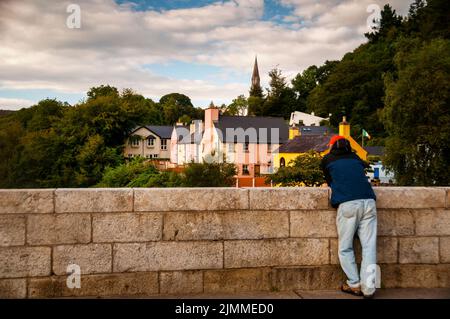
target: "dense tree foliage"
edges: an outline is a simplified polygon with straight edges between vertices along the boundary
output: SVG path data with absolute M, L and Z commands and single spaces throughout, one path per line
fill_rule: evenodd
M 230 163 L 216 163 L 192 163 L 188 164 L 183 173 L 184 174 L 183 181 L 183 185 L 187 187 L 222 187 L 233 186 L 235 183 L 234 177 L 237 173 L 236 166 Z
M 400 41 L 395 60 L 398 74 L 386 76 L 386 104 L 383 112 L 385 125 L 389 135 L 386 139 L 387 155 L 385 160 L 387 165 L 395 172 L 397 182 L 401 185 L 450 185 L 450 173 L 449 169 L 450 159 L 450 114 L 449 110 L 450 102 L 450 40 L 436 39 L 422 44 L 418 39 Z
M 267 182 L 273 181 L 272 182 L 280 186 L 319 186 L 326 182 L 325 181 L 320 164 L 322 159 L 319 153 L 312 151 L 309 152 L 301 155 L 296 158 L 285 166 L 278 169 L 278 171 L 267 178 Z
M 95 186 L 100 187 L 175 187 L 183 185 L 182 177 L 180 174 L 173 172 L 160 171 L 150 162 L 144 160 L 144 158 L 138 157 L 131 161 L 115 167 L 107 167 L 100 182 Z
M 161 98 L 162 103 L 157 103 L 134 92 L 129 88 L 120 93 L 115 87 L 101 85 L 88 90 L 86 101 L 73 106 L 50 99 L 40 101 L 37 105 L 4 115 L 0 119 L 0 188 L 49 187 L 85 187 L 97 184 L 102 177 L 106 167 L 114 167 L 124 162 L 122 152 L 124 140 L 132 129 L 139 125 L 154 124 L 173 124 L 180 118 L 186 120 L 186 116 L 198 119 L 201 115 L 201 110 L 194 108 L 188 97 L 180 94 L 170 94 Z
M 160 171 L 153 166 L 150 162 L 138 157 L 127 163 L 114 167 L 107 167 L 101 180 L 96 187 L 220 187 L 233 186 L 235 182 L 234 177 L 236 173 L 235 165 L 226 163 L 191 163 L 187 165 L 183 173 L 179 173 L 166 171 Z
M 162 96 L 160 100 L 160 104 L 163 115 L 163 122 L 170 125 L 175 123 L 185 115 L 192 119 L 201 119 L 203 115 L 202 109 L 194 107 L 189 97 L 183 94 L 176 93 L 173 93 Z M 186 118 L 183 119 L 186 120 Z

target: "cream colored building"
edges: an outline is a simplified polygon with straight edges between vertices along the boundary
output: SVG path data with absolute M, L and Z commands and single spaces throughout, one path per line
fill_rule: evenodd
M 134 157 L 139 156 L 150 159 L 170 159 L 170 154 L 171 136 L 173 128 L 172 126 L 141 126 L 134 129 L 130 134 L 126 141 L 124 152 L 125 157 L 131 158 Z

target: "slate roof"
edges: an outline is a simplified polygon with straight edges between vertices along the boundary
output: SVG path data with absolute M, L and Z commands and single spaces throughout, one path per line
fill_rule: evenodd
M 245 116 L 220 116 L 218 121 L 214 123 L 217 130 L 221 132 L 219 135 L 221 141 L 230 143 L 237 142 L 241 143 L 245 142 L 265 144 L 266 143 L 283 143 L 288 140 L 289 129 L 288 125 L 282 117 L 267 117 Z M 235 136 L 232 129 L 238 129 L 240 128 L 245 131 L 244 136 Z M 275 131 L 273 137 L 275 141 L 272 141 L 272 129 L 278 130 L 278 137 Z M 250 136 L 249 132 L 256 132 L 255 136 Z
M 144 127 L 146 128 L 163 139 L 170 139 L 172 134 L 173 128 L 173 126 L 161 126 L 149 125 Z
M 328 144 L 330 140 L 331 136 L 317 135 L 300 135 L 302 136 L 297 136 L 293 139 L 288 141 L 279 148 L 278 151 L 280 153 L 304 153 L 313 150 L 318 152 L 322 152 L 328 149 Z
M 334 132 L 328 127 L 324 126 L 300 126 L 299 128 L 301 136 L 302 135 L 330 135 Z
M 384 147 L 382 146 L 367 146 L 363 148 L 368 152 L 368 156 L 369 155 L 383 156 L 384 154 Z

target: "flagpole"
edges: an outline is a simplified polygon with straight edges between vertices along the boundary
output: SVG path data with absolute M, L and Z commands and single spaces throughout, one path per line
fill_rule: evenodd
M 364 149 L 364 132 L 362 132 L 362 146 Z

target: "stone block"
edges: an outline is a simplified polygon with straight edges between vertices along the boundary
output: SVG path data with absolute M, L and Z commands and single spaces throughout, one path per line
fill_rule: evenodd
M 93 242 L 130 242 L 153 241 L 160 240 L 162 236 L 162 213 L 119 213 L 93 214 Z
M 194 294 L 203 292 L 203 275 L 202 271 L 175 271 L 171 272 L 160 272 L 160 294 Z
M 91 240 L 91 220 L 89 214 L 47 214 L 45 215 L 29 215 L 27 223 L 27 243 L 31 245 L 43 245 L 64 244 L 87 243 Z
M 54 213 L 54 203 L 53 199 L 54 193 L 54 189 L 0 189 L 0 214 L 15 214 L 38 213 Z
M 446 263 L 450 264 L 450 237 L 442 237 L 438 240 L 440 240 L 440 262 L 442 263 Z
M 78 189 L 57 189 L 55 192 L 55 209 L 57 213 L 90 212 L 125 212 L 133 210 L 133 190 L 128 188 L 82 188 Z
M 380 208 L 444 208 L 445 204 L 446 190 L 441 188 L 421 187 L 376 187 L 374 188 L 377 198 L 377 207 Z
M 339 266 L 335 265 L 326 265 L 322 266 L 282 267 L 272 268 L 272 280 L 271 284 L 273 288 L 280 291 L 297 290 L 316 290 L 339 289 L 342 284 L 345 280 L 345 275 Z
M 267 211 L 231 211 L 227 212 L 170 212 L 165 214 L 164 221 L 164 240 L 208 240 L 231 239 L 251 239 L 274 238 L 285 238 L 289 236 L 289 217 L 287 211 L 279 211 L 275 212 Z
M 34 278 L 30 279 L 29 288 L 29 298 L 47 298 L 70 297 L 117 297 L 138 296 L 147 297 L 158 293 L 158 274 L 155 272 L 147 273 L 110 274 L 98 275 L 87 275 L 81 276 L 81 287 L 71 289 L 67 287 L 67 276 L 57 276 L 41 278 Z
M 50 275 L 51 269 L 51 248 L 47 247 L 10 247 L 6 248 L 0 248 L 0 278 L 15 278 L 22 277 L 45 276 Z
M 193 211 L 232 210 L 248 209 L 248 190 L 244 189 L 228 188 L 134 188 L 134 211 Z
M 81 274 L 106 273 L 112 272 L 112 248 L 110 244 L 89 244 L 87 245 L 67 245 L 57 246 L 53 248 L 53 270 L 56 275 L 63 275 L 67 274 L 67 269 L 68 265 L 73 264 L 80 266 Z
M 204 272 L 204 293 L 238 293 L 248 291 L 270 291 L 270 269 L 266 268 L 251 268 L 249 269 L 239 269 L 217 270 L 208 270 Z
M 378 216 L 377 217 L 378 227 L 377 231 L 379 236 L 409 236 L 414 235 L 414 216 L 411 210 L 403 209 L 381 209 L 377 211 Z
M 3 299 L 17 299 L 26 298 L 27 294 L 26 279 L 4 279 L 0 280 L 0 298 Z
M 291 237 L 337 237 L 336 220 L 336 211 L 332 210 L 314 210 L 308 211 L 290 211 L 290 227 Z
M 412 238 L 399 238 L 399 263 L 404 264 L 415 264 L 426 263 L 428 264 L 439 263 L 439 238 L 435 237 L 416 237 Z
M 281 187 L 279 188 L 255 188 L 249 189 L 250 209 L 255 210 L 289 210 L 312 209 L 328 209 L 328 188 L 293 187 L 292 188 L 286 187 Z
M 16 246 L 25 244 L 25 217 L 20 215 L 0 215 L 0 246 Z
M 450 288 L 450 264 L 431 265 L 409 264 L 390 264 L 388 265 L 381 265 L 381 287 L 384 288 Z
M 197 241 L 195 242 L 161 242 L 141 243 L 119 244 L 114 244 L 114 272 L 156 271 L 163 270 L 182 270 L 213 269 L 222 268 L 223 264 L 223 244 L 220 242 L 209 242 Z
M 438 209 L 428 209 L 426 210 L 416 210 L 414 211 L 416 222 L 416 235 L 421 236 L 450 236 L 450 210 Z
M 224 255 L 224 259 L 225 268 L 267 267 L 272 266 L 311 265 L 329 264 L 329 248 L 328 239 L 311 239 L 302 238 L 300 239 L 281 239 L 225 241 L 224 245 L 225 249 Z

